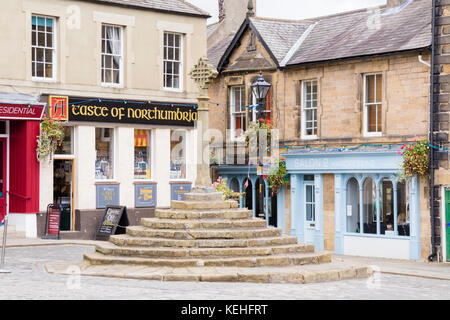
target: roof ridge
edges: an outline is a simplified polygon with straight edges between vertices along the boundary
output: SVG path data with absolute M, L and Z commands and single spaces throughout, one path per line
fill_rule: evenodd
M 315 21 L 322 19 L 332 18 L 334 17 L 357 13 L 362 12 L 366 12 L 371 10 L 380 9 L 385 9 L 386 7 L 386 5 L 378 5 L 380 6 L 375 6 L 358 9 L 348 11 L 340 12 L 332 14 L 321 16 L 313 17 L 308 19 Z
M 268 21 L 281 22 L 296 23 L 300 23 L 311 24 L 316 22 L 310 19 L 294 20 L 296 19 L 285 19 L 266 17 L 262 17 L 256 16 L 254 17 L 249 18 L 251 19 Z
M 177 0 L 181 2 L 182 2 L 188 6 L 189 6 L 193 9 L 198 11 L 203 14 L 207 15 L 211 17 L 211 14 L 198 7 L 191 3 L 185 0 Z

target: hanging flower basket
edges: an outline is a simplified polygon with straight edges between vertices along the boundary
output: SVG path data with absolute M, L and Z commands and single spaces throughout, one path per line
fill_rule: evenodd
M 402 180 L 408 179 L 415 175 L 424 176 L 428 175 L 429 171 L 429 144 L 427 140 L 423 140 L 417 141 L 417 138 L 415 143 L 406 144 L 401 147 L 402 151 L 398 153 L 403 156 L 402 172 L 401 173 Z
M 258 140 L 261 132 L 262 137 L 263 136 L 265 130 L 267 133 L 267 145 L 271 147 L 271 137 L 272 121 L 270 120 L 259 119 L 257 122 L 252 122 L 250 123 L 248 128 L 245 132 L 244 134 L 246 143 L 246 146 L 248 146 L 250 141 L 250 137 L 255 136 Z
M 287 173 L 286 164 L 284 160 L 285 159 L 279 159 L 278 162 L 278 166 L 275 167 L 270 170 L 267 176 L 267 179 L 269 183 L 269 187 L 270 187 L 272 191 L 272 195 L 277 194 L 281 188 L 288 185 L 289 183 L 289 179 Z
M 44 115 L 43 119 L 41 123 L 41 129 L 40 134 L 37 141 L 37 147 L 36 152 L 38 161 L 41 162 L 49 157 L 49 161 L 52 161 L 53 155 L 57 148 L 62 142 L 64 138 L 64 128 L 61 122 L 49 119 Z

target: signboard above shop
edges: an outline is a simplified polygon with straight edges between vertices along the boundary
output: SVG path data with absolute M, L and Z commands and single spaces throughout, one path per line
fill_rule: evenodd
M 135 124 L 149 124 L 175 126 L 194 126 L 198 116 L 198 104 L 187 104 L 144 101 L 114 100 L 109 99 L 91 98 L 50 97 L 49 102 L 50 117 L 61 120 L 88 122 L 122 123 Z
M 45 105 L 29 104 L 16 104 L 0 103 L 0 119 L 21 120 L 41 120 L 45 109 Z

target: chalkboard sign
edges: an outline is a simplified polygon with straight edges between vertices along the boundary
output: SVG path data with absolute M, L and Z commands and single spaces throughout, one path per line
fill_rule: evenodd
M 118 234 L 122 234 L 126 233 L 126 227 L 129 226 L 129 222 L 126 211 L 126 207 L 120 206 L 107 206 L 102 220 L 95 236 L 95 240 L 109 240 L 110 235 Z
M 61 208 L 59 205 L 49 204 L 47 208 L 46 220 L 45 227 L 44 236 L 43 234 L 42 239 L 60 239 L 60 226 Z

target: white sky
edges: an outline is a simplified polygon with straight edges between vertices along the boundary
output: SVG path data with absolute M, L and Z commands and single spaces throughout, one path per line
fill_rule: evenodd
M 321 16 L 346 11 L 377 6 L 386 4 L 386 0 L 257 0 L 256 9 L 257 7 L 256 15 L 262 17 L 289 19 L 303 19 Z M 186 0 L 189 2 L 208 12 L 213 17 L 208 20 L 208 24 L 218 21 L 218 0 Z

